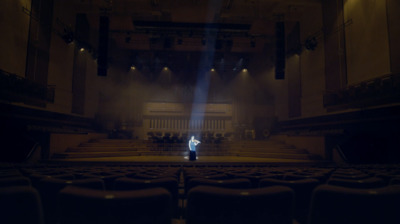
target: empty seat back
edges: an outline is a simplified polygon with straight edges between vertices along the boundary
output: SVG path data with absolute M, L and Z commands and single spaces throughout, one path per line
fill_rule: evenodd
M 0 187 L 18 186 L 31 186 L 31 182 L 30 179 L 22 176 L 14 176 L 16 177 L 0 178 Z
M 163 224 L 171 224 L 171 195 L 165 188 L 153 188 L 141 190 L 125 191 L 105 191 L 69 186 L 60 191 L 59 197 L 59 219 L 61 224 L 98 223 L 96 224 L 109 223 L 135 223 L 142 224 L 146 223 Z
M 187 224 L 219 223 L 219 224 L 267 223 L 292 224 L 293 203 L 294 195 L 293 190 L 284 186 L 277 186 L 265 188 L 251 189 L 232 189 L 210 186 L 199 186 L 193 188 L 189 191 L 187 205 Z
M 50 224 L 57 223 L 57 218 L 56 214 L 57 210 L 57 197 L 59 192 L 65 187 L 71 185 L 102 190 L 104 190 L 104 184 L 103 180 L 95 178 L 75 180 L 68 180 L 53 178 L 42 178 L 39 182 L 37 187 L 41 197 L 43 205 L 44 212 L 46 223 Z
M 339 186 L 357 188 L 373 188 L 384 187 L 386 184 L 383 179 L 376 177 L 369 177 L 371 178 L 359 179 L 350 179 L 332 178 L 328 179 L 327 184 L 331 185 L 335 185 Z
M 172 177 L 168 177 L 156 179 L 136 179 L 132 178 L 122 177 L 123 178 L 119 178 L 114 181 L 114 190 L 133 190 L 146 189 L 151 188 L 160 187 L 164 188 L 169 191 L 172 197 L 172 208 L 174 216 L 178 216 L 178 204 L 179 200 L 178 196 L 178 183 L 177 179 Z
M 314 191 L 311 205 L 309 221 L 310 224 L 326 224 L 349 223 L 355 224 L 400 223 L 399 207 L 398 204 L 400 200 L 400 186 L 393 185 L 387 187 L 372 189 L 359 189 L 328 185 L 319 185 Z
M 289 187 L 294 190 L 295 196 L 295 212 L 294 217 L 301 223 L 306 223 L 309 210 L 312 193 L 313 191 L 320 183 L 317 179 L 310 179 L 288 180 L 281 180 L 269 178 L 264 179 L 260 180 L 260 187 L 265 187 L 279 185 L 285 186 Z
M 15 186 L 11 187 L 4 187 L 0 188 L 0 219 L 1 223 L 14 224 L 24 223 L 37 224 L 43 224 L 44 222 L 41 201 L 38 192 L 33 188 L 29 186 Z
M 193 178 L 192 180 L 191 178 L 187 184 L 187 191 L 194 187 L 201 185 L 213 186 L 230 188 L 239 189 L 246 189 L 251 187 L 251 183 L 249 179 L 243 178 L 238 178 L 222 180 L 218 180 L 201 178 Z

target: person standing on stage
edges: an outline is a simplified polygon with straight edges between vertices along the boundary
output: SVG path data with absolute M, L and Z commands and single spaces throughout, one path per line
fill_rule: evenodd
M 188 143 L 190 151 L 189 160 L 196 160 L 196 146 L 201 143 L 200 141 L 196 140 L 194 136 L 193 135 L 189 141 L 189 145 Z

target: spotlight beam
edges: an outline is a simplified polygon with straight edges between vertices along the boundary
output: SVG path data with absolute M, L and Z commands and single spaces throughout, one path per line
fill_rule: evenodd
M 207 51 L 204 51 L 202 56 L 199 62 L 199 68 L 203 68 L 198 71 L 197 75 L 197 79 L 191 113 L 190 124 L 193 124 L 193 121 L 196 120 L 201 124 L 203 123 L 204 117 L 205 108 L 207 103 L 209 86 L 210 82 L 210 74 L 209 69 L 214 59 L 215 50 L 215 46 L 211 46 Z M 215 30 L 215 27 L 208 27 L 204 27 L 205 31 L 205 39 L 209 40 L 213 43 L 216 43 L 216 36 L 212 34 Z M 221 8 L 222 0 L 217 0 L 219 1 L 214 1 L 209 5 L 208 16 L 214 16 L 210 13 L 213 12 L 215 8 Z M 192 133 L 188 136 L 196 135 L 196 138 L 201 141 L 201 136 L 199 135 L 201 131 L 202 127 L 198 127 L 194 129 L 190 128 Z

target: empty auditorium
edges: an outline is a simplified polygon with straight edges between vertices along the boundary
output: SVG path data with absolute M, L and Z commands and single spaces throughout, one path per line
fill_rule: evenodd
M 395 0 L 65 0 L 1 0 L 0 8 L 0 223 L 13 224 L 396 224 L 400 222 L 400 1 Z

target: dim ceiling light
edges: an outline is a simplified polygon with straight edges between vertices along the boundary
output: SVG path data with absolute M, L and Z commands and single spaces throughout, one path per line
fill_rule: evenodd
M 86 50 L 84 48 L 80 48 L 80 52 L 84 52 Z
M 243 70 L 242 68 L 242 72 L 247 72 L 248 71 L 245 67 Z
M 136 68 L 136 67 L 132 65 L 130 68 L 131 70 L 135 70 Z
M 213 68 L 211 68 L 211 72 L 215 72 L 215 69 Z
M 166 71 L 167 69 L 168 71 L 168 67 L 167 67 L 162 68 Z

